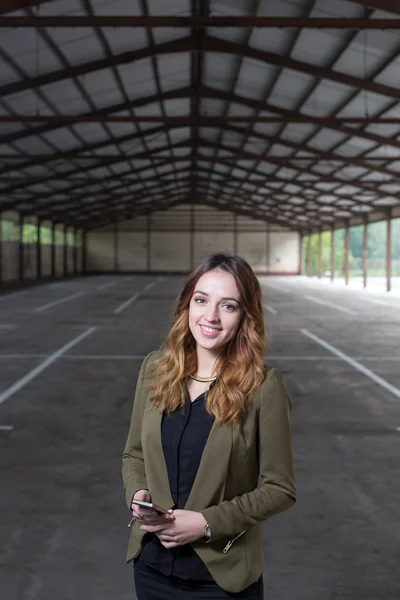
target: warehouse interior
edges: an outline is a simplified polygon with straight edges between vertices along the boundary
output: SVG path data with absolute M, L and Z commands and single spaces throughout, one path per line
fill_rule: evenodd
M 262 286 L 268 335 L 268 361 L 283 372 L 292 400 L 292 421 L 299 499 L 294 510 L 265 524 L 265 597 L 292 600 L 398 600 L 399 482 L 397 471 L 400 437 L 400 116 L 400 4 L 399 0 L 174 0 L 166 4 L 159 0 L 0 0 L 0 436 L 2 485 L 0 569 L 3 600 L 132 599 L 132 575 L 124 560 L 128 516 L 120 476 L 120 458 L 128 429 L 136 380 L 144 356 L 161 345 L 171 323 L 175 301 L 187 274 L 212 252 L 240 255 L 252 266 Z

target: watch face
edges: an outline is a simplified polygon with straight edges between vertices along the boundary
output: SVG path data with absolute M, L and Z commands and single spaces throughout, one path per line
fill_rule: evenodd
M 211 532 L 210 527 L 208 524 L 205 529 L 205 533 L 207 537 L 211 537 Z

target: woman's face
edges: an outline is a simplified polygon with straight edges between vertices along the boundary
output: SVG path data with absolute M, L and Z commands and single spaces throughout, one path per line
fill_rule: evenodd
M 196 341 L 198 346 L 213 353 L 219 354 L 223 349 L 237 333 L 243 313 L 241 298 L 234 278 L 230 273 L 220 270 L 212 270 L 201 276 L 196 285 L 189 307 L 189 326 L 192 334 Z

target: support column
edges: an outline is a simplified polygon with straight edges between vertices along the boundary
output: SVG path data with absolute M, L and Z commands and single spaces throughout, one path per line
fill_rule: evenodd
M 82 234 L 82 274 L 86 275 L 87 271 L 87 231 L 83 229 Z
M 151 216 L 149 213 L 147 216 L 147 237 L 146 239 L 147 241 L 146 245 L 147 249 L 147 272 L 151 272 Z
M 270 226 L 268 222 L 266 225 L 266 259 L 267 273 L 270 273 Z
M 330 251 L 331 249 L 330 262 L 331 282 L 335 281 L 334 280 L 335 272 L 335 229 L 334 224 L 331 229 L 331 242 Z
M 349 221 L 347 220 L 345 232 L 345 262 L 344 267 L 345 283 L 347 287 L 349 280 L 349 233 L 350 235 L 349 228 Z
M 2 287 L 2 283 L 3 277 L 2 270 L 2 266 L 3 242 L 4 244 L 3 235 L 2 214 L 0 211 L 0 290 Z
M 298 271 L 299 275 L 302 275 L 303 273 L 303 250 L 304 236 L 302 232 L 300 232 L 299 241 L 299 266 Z
M 52 222 L 52 234 L 51 255 L 51 278 L 55 280 L 55 276 L 56 268 L 55 270 L 56 264 L 55 241 L 55 232 L 56 226 L 54 222 Z
M 322 275 L 322 232 L 320 228 L 318 235 L 318 279 L 321 279 Z
M 194 270 L 195 265 L 194 264 L 195 260 L 194 253 L 194 244 L 195 222 L 195 211 L 193 202 L 191 203 L 190 216 L 190 271 Z
M 74 228 L 73 239 L 74 239 L 73 254 L 73 266 L 74 276 L 76 277 L 78 273 L 77 270 L 77 261 L 78 263 L 77 256 L 78 252 L 77 245 L 77 230 L 78 229 Z
M 309 231 L 308 241 L 307 254 L 307 274 L 310 278 L 312 275 L 312 263 L 311 244 L 311 231 Z
M 68 228 L 65 224 L 64 227 L 64 233 L 63 237 L 64 241 L 63 250 L 63 273 L 64 277 L 68 277 Z
M 119 267 L 118 244 L 118 223 L 117 220 L 114 224 L 114 271 L 118 273 Z
M 364 220 L 363 237 L 363 287 L 366 288 L 367 286 L 367 282 L 368 270 L 367 266 L 368 254 L 368 218 L 366 215 Z
M 391 227 L 392 213 L 392 209 L 388 209 L 387 226 L 386 254 L 386 269 L 387 285 L 386 287 L 388 292 L 391 291 L 391 275 L 392 245 L 392 234 Z
M 42 277 L 42 254 L 41 249 L 42 251 L 41 242 L 41 220 L 37 218 L 37 229 L 36 252 L 36 278 L 39 282 L 40 281 Z
M 238 240 L 237 221 L 237 215 L 235 212 L 233 215 L 233 252 L 236 257 L 238 253 Z
M 24 245 L 23 241 L 24 221 L 24 216 L 20 213 L 19 226 L 19 243 L 18 264 L 19 282 L 22 283 L 24 282 Z

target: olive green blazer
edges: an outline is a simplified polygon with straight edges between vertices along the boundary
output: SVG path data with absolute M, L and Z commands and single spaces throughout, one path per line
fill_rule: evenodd
M 295 483 L 290 424 L 290 401 L 281 372 L 270 367 L 263 382 L 252 396 L 249 413 L 240 432 L 231 424 L 213 424 L 185 509 L 202 512 L 211 529 L 211 542 L 199 541 L 191 544 L 218 585 L 229 592 L 239 592 L 257 580 L 263 572 L 263 560 L 261 526 L 263 521 L 288 508 L 295 502 Z M 166 508 L 171 508 L 175 505 L 171 494 L 161 438 L 162 406 L 155 408 L 151 401 L 152 392 L 148 389 L 151 378 L 151 365 L 161 356 L 161 352 L 153 352 L 147 356 L 142 365 L 137 384 L 130 428 L 123 456 L 122 472 L 128 508 L 135 491 L 148 488 L 153 502 Z M 128 562 L 140 554 L 144 532 L 140 530 L 140 521 L 135 521 L 132 528 L 127 555 Z

